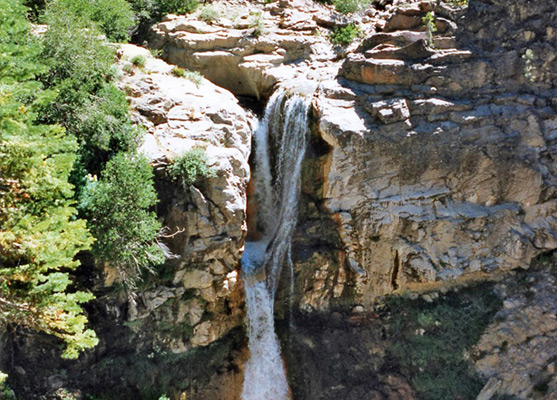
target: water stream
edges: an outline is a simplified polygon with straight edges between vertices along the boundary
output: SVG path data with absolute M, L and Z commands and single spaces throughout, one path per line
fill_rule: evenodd
M 262 237 L 258 242 L 247 242 L 242 260 L 242 268 L 246 285 L 247 329 L 251 356 L 246 365 L 244 384 L 242 395 L 242 400 L 285 400 L 290 398 L 289 389 L 283 364 L 280 354 L 280 348 L 274 328 L 273 307 L 275 295 L 284 264 L 292 268 L 291 255 L 291 240 L 296 225 L 300 190 L 301 167 L 307 143 L 308 129 L 308 115 L 312 90 L 288 90 L 280 88 L 273 94 L 268 103 L 264 117 L 255 133 L 255 169 L 254 178 L 258 208 L 257 218 Z

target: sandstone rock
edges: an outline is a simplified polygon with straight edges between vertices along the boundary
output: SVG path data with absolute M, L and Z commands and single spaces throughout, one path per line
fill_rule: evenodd
M 269 97 L 275 85 L 279 82 L 289 80 L 300 72 L 300 61 L 305 60 L 320 61 L 333 60 L 338 54 L 324 35 L 314 35 L 322 30 L 318 25 L 326 25 L 325 21 L 330 19 L 331 13 L 330 9 L 298 4 L 291 4 L 287 7 L 272 5 L 270 9 L 260 8 L 261 20 L 265 27 L 259 36 L 252 35 L 254 23 L 250 13 L 254 12 L 254 4 L 246 2 L 238 1 L 233 4 L 225 3 L 228 15 L 235 13 L 246 18 L 239 18 L 229 24 L 224 21 L 217 21 L 208 29 L 193 16 L 184 16 L 157 24 L 153 27 L 149 36 L 149 46 L 165 50 L 165 58 L 172 63 L 188 69 L 200 71 L 211 81 L 230 90 L 238 95 L 246 95 L 262 98 Z M 331 27 L 336 26 L 336 22 L 331 19 Z
M 150 316 L 163 325 L 165 321 L 180 321 L 196 327 L 206 309 L 214 310 L 214 321 L 208 321 L 213 327 L 210 335 L 201 334 L 194 342 L 198 345 L 217 339 L 241 323 L 241 308 L 233 315 L 226 315 L 223 303 L 232 301 L 230 296 L 237 296 L 234 286 L 218 297 L 215 287 L 222 287 L 227 279 L 225 274 L 238 267 L 246 229 L 245 223 L 246 189 L 249 173 L 248 159 L 250 152 L 252 117 L 241 108 L 233 95 L 205 80 L 198 84 L 184 78 L 173 76 L 171 72 L 173 67 L 160 60 L 154 59 L 148 51 L 131 45 L 122 45 L 120 65 L 124 65 L 133 55 L 142 55 L 147 59 L 143 71 L 138 70 L 132 75 L 124 74 L 119 84 L 131 95 L 131 107 L 134 112 L 134 118 L 149 129 L 139 150 L 157 165 L 157 186 L 161 200 L 159 208 L 168 238 L 163 239 L 173 256 L 166 261 L 174 275 L 171 285 L 152 288 L 143 292 L 137 304 L 130 305 L 128 319 L 133 320 Z M 164 172 L 164 167 L 185 152 L 196 147 L 204 148 L 211 167 L 217 171 L 216 176 L 197 186 L 181 187 L 172 183 Z M 162 28 L 169 32 L 176 29 L 214 33 L 215 29 L 211 27 L 202 28 L 202 23 L 173 17 L 162 23 Z M 192 345 L 187 338 L 172 341 L 173 351 L 187 351 Z M 181 300 L 185 290 L 197 293 L 195 300 Z M 167 343 L 169 338 L 162 334 L 154 333 L 161 342 Z
M 504 307 L 496 316 L 478 343 L 477 349 L 482 355 L 476 362 L 476 366 L 483 376 L 490 379 L 482 394 L 486 396 L 495 394 L 517 396 L 521 398 L 546 398 L 535 394 L 534 387 L 542 380 L 546 382 L 548 393 L 557 388 L 557 376 L 547 368 L 556 353 L 557 355 L 557 320 L 555 316 L 557 294 L 555 288 L 555 277 L 547 272 L 532 272 L 524 280 L 528 280 L 528 285 L 521 285 L 509 279 L 501 283 L 499 291 L 505 296 Z

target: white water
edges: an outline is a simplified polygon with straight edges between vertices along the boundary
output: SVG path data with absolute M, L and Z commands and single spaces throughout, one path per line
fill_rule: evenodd
M 285 400 L 290 398 L 286 375 L 280 354 L 280 349 L 274 327 L 273 309 L 274 299 L 283 265 L 287 264 L 291 269 L 291 238 L 296 225 L 300 188 L 301 166 L 305 152 L 308 132 L 308 114 L 311 97 L 279 88 L 269 100 L 264 117 L 255 134 L 256 165 L 254 178 L 259 209 L 257 219 L 263 231 L 263 239 L 258 242 L 247 242 L 242 262 L 242 266 L 246 287 L 247 321 L 250 355 L 246 368 L 242 396 L 242 400 Z M 291 278 L 294 271 L 290 271 Z

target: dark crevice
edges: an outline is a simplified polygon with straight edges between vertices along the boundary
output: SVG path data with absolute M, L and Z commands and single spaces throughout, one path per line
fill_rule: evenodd
M 391 276 L 391 284 L 393 291 L 396 291 L 399 287 L 398 283 L 397 282 L 400 269 L 400 262 L 398 250 L 396 250 L 393 264 L 393 268 Z

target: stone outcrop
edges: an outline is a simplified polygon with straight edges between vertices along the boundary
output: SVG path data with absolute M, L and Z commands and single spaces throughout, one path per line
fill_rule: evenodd
M 557 362 L 557 291 L 555 271 L 555 265 L 552 265 L 553 273 L 546 271 L 535 271 L 524 276 L 519 280 L 508 278 L 497 285 L 496 290 L 504 300 L 503 307 L 496 315 L 474 350 L 481 356 L 475 363 L 478 370 L 488 382 L 485 386 L 495 388 L 492 393 L 531 399 L 545 399 L 550 393 L 557 394 L 557 376 L 556 372 Z
M 238 95 L 248 95 L 258 98 L 268 98 L 277 82 L 293 79 L 308 67 L 306 61 L 318 64 L 323 61 L 335 58 L 341 49 L 334 49 L 325 36 L 328 30 L 320 26 L 328 23 L 332 26 L 343 21 L 334 20 L 329 9 L 311 1 L 302 0 L 294 2 L 282 1 L 263 5 L 244 1 L 230 2 L 214 2 L 211 6 L 219 13 L 219 17 L 209 24 L 200 19 L 198 14 L 186 16 L 167 16 L 166 20 L 154 26 L 149 37 L 149 47 L 164 50 L 163 57 L 170 62 L 185 68 L 202 72 L 206 78 Z
M 54 351 L 27 355 L 29 335 L 12 345 L 21 365 L 12 367 L 16 381 L 24 388 L 32 374 L 43 374 L 28 387 L 36 393 L 59 390 L 68 378 L 85 386 L 107 381 L 127 395 L 173 383 L 172 397 L 239 399 L 243 364 L 247 356 L 243 334 L 243 292 L 238 270 L 246 229 L 247 190 L 252 119 L 229 91 L 263 100 L 282 82 L 307 79 L 317 86 L 311 118 L 313 131 L 304 165 L 299 221 L 293 242 L 294 276 L 293 294 L 285 283 L 277 298 L 277 315 L 290 319 L 297 332 L 285 350 L 296 398 L 411 399 L 416 396 L 410 379 L 391 369 L 388 347 L 390 319 L 376 311 L 375 304 L 382 295 L 411 292 L 429 304 L 446 292 L 474 281 L 497 280 L 496 289 L 503 305 L 469 356 L 485 383 L 479 399 L 503 395 L 537 399 L 557 388 L 555 377 L 555 274 L 542 270 L 512 276 L 519 268 L 528 268 L 534 256 L 557 248 L 557 87 L 557 19 L 551 1 L 470 0 L 469 7 L 452 7 L 443 2 L 384 0 L 351 19 L 362 24 L 363 40 L 344 47 L 330 45 L 327 37 L 331 30 L 350 22 L 327 6 L 304 0 L 252 3 L 241 0 L 212 3 L 219 19 L 205 23 L 198 14 L 168 17 L 152 27 L 147 43 L 172 64 L 200 72 L 208 79 L 178 77 L 173 66 L 151 56 L 147 50 L 126 44 L 120 51 L 121 86 L 129 95 L 134 120 L 147 129 L 140 149 L 154 164 L 160 201 L 156 211 L 165 227 L 166 265 L 129 300 L 116 290 L 115 276 L 107 265 L 99 299 L 92 306 L 91 319 L 103 332 L 100 345 L 89 358 L 57 374 Z M 217 175 L 183 187 L 168 175 L 168 166 L 187 150 L 202 147 Z M 436 31 L 430 41 L 422 17 L 433 12 Z M 138 54 L 146 58 L 144 67 L 132 66 L 131 59 Z M 112 372 L 125 369 L 125 385 Z M 293 306 L 289 317 L 284 305 Z M 94 374 L 89 381 L 83 371 Z
M 557 121 L 555 57 L 555 49 L 554 16 L 544 3 L 516 6 L 510 25 L 498 23 L 509 9 L 495 1 L 489 4 L 472 1 L 467 11 L 454 9 L 460 28 L 453 32 L 453 24 L 440 36 L 434 36 L 434 43 L 443 38 L 458 46 L 453 49 L 427 46 L 423 32 L 397 28 L 368 36 L 354 54 L 348 55 L 340 71 L 342 79 L 322 84 L 315 101 L 318 134 L 330 148 L 329 158 L 322 160 L 324 178 L 321 197 L 324 206 L 338 222 L 341 241 L 347 256 L 346 264 L 357 282 L 357 298 L 365 305 L 371 304 L 376 297 L 397 291 L 430 289 L 474 279 L 489 279 L 504 271 L 527 266 L 534 255 L 557 248 L 556 194 L 554 189 L 557 176 L 554 164 Z M 494 42 L 485 40 L 487 26 L 498 27 Z M 533 30 L 526 38 L 517 27 L 530 25 Z M 426 9 L 419 2 L 416 13 Z M 511 39 L 514 28 L 519 40 Z M 437 13 L 449 13 L 446 6 Z M 310 263 L 315 270 L 323 266 Z
M 174 337 L 154 329 L 155 337 L 174 352 L 183 352 L 192 347 L 206 345 L 218 339 L 243 322 L 242 301 L 243 296 L 238 277 L 239 262 L 245 234 L 246 189 L 249 178 L 248 158 L 250 153 L 252 117 L 241 108 L 233 95 L 204 79 L 196 78 L 192 80 L 177 76 L 173 66 L 153 57 L 148 50 L 131 45 L 122 45 L 119 51 L 122 77 L 119 84 L 128 94 L 131 102 L 132 118 L 147 130 L 139 150 L 155 164 L 160 202 L 157 211 L 162 219 L 165 234 L 162 240 L 171 254 L 167 261 L 166 274 L 171 276 L 165 284 L 141 291 L 129 307 L 128 320 L 154 319 L 156 325 L 182 324 L 185 330 Z M 172 180 L 166 171 L 168 165 L 186 152 L 195 148 L 203 148 L 207 156 L 209 167 L 215 171 L 215 176 L 185 187 Z M 142 68 L 134 67 L 130 60 L 139 55 L 147 60 Z

